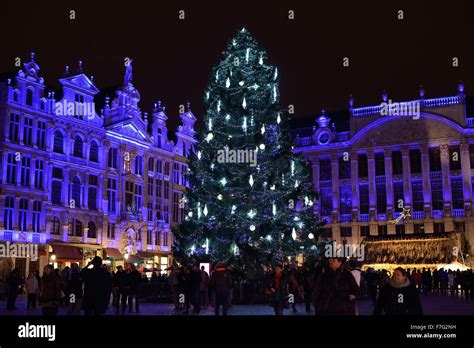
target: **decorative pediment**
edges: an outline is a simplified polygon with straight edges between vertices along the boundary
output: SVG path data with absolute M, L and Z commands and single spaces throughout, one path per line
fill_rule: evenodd
M 96 94 L 100 91 L 99 90 L 89 78 L 84 74 L 78 74 L 80 75 L 70 76 L 59 80 L 61 84 L 68 85 L 78 87 L 84 90 L 88 90 L 92 94 Z
M 146 132 L 141 126 L 136 124 L 133 120 L 130 120 L 126 122 L 121 122 L 110 127 L 109 130 L 110 130 L 119 134 L 130 138 L 137 141 L 149 143 L 153 143 L 150 137 Z
M 353 137 L 353 144 L 359 147 L 368 147 L 379 146 L 412 142 L 422 142 L 426 140 L 433 139 L 454 138 L 462 136 L 462 128 L 458 125 L 451 121 L 435 115 L 423 115 L 418 119 L 414 119 L 410 117 L 406 117 L 386 116 L 378 120 L 373 122 L 362 129 Z

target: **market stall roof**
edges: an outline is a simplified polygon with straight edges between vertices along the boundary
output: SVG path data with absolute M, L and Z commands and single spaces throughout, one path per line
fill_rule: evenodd
M 146 251 L 137 250 L 137 255 L 142 258 L 147 259 L 151 259 L 155 257 L 153 256 L 159 256 L 159 254 L 154 252 Z
M 141 263 L 143 262 L 143 258 L 142 258 L 137 255 L 130 254 L 126 260 L 127 263 Z
M 51 246 L 56 257 L 56 260 L 61 261 L 82 261 L 83 257 L 78 247 L 68 245 L 56 244 L 51 244 Z
M 124 258 L 123 256 L 118 249 L 114 248 L 105 248 L 105 252 L 108 259 L 109 258 L 116 260 L 121 260 Z

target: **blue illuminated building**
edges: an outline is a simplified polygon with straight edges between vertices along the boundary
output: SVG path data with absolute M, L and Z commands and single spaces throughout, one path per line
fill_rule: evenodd
M 182 124 L 175 133 L 176 141 L 169 140 L 164 106 L 158 101 L 149 116 L 139 108 L 140 94 L 132 83 L 132 65 L 127 66 L 123 84 L 110 99 L 94 85 L 93 78 L 84 74 L 81 61 L 73 73 L 67 66 L 64 76 L 59 81 L 61 89 L 55 92 L 46 86 L 44 78 L 39 75 L 40 69 L 32 53 L 30 61 L 14 73 L 3 77 L 0 83 L 0 138 L 2 174 L 0 178 L 0 243 L 35 243 L 40 245 L 40 259 L 36 262 L 23 258 L 0 259 L 0 278 L 13 267 L 21 269 L 23 273 L 36 269 L 42 270 L 44 264 L 55 261 L 60 268 L 78 261 L 81 266 L 95 255 L 103 256 L 109 265 L 129 262 L 146 267 L 165 269 L 171 262 L 172 225 L 182 221 L 182 199 L 186 184 L 183 174 L 187 171 L 186 156 L 193 148 L 195 118 L 188 105 L 183 107 L 180 116 Z

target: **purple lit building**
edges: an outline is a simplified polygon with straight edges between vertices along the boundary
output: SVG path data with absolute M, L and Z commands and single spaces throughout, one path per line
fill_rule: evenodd
M 296 144 L 294 150 L 303 153 L 312 165 L 312 182 L 320 195 L 315 212 L 327 222 L 323 237 L 340 243 L 361 244 L 369 247 L 365 261 L 371 263 L 418 264 L 449 263 L 455 261 L 471 264 L 474 244 L 474 221 L 472 209 L 472 200 L 474 177 L 474 114 L 469 115 L 469 109 L 462 82 L 455 95 L 442 98 L 426 99 L 424 90 L 420 88 L 418 99 L 406 103 L 418 107 L 419 114 L 403 115 L 400 111 L 383 117 L 382 104 L 366 107 L 354 107 L 354 99 L 349 99 L 349 112 L 334 115 L 335 124 L 324 112 L 316 120 L 316 126 L 295 129 Z M 411 217 L 392 222 L 403 212 L 403 208 L 410 209 Z M 391 102 L 385 93 L 381 102 Z
M 160 102 L 156 103 L 150 116 L 139 108 L 140 94 L 131 82 L 133 77 L 131 63 L 126 69 L 123 85 L 115 91 L 115 95 L 102 97 L 92 78 L 83 73 L 81 61 L 74 73 L 67 66 L 64 76 L 59 81 L 62 88 L 55 93 L 45 85 L 45 80 L 38 74 L 40 69 L 32 54 L 30 61 L 15 73 L 5 76 L 0 83 L 0 145 L 2 152 L 0 186 L 0 243 L 33 243 L 41 245 L 39 261 L 13 257 L 0 259 L 0 278 L 12 267 L 20 268 L 24 274 L 34 269 L 41 269 L 47 262 L 55 262 L 61 267 L 77 261 L 82 265 L 95 255 L 104 257 L 109 265 L 128 263 L 164 269 L 170 264 L 172 240 L 171 226 L 182 219 L 182 199 L 186 184 L 183 174 L 187 171 L 186 156 L 193 147 L 195 118 L 188 105 L 182 107 L 181 124 L 176 132 L 176 143 L 168 138 L 165 109 Z M 95 104 L 104 106 L 99 110 Z

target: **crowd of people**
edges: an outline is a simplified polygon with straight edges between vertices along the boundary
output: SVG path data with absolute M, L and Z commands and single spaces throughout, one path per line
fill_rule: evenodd
M 262 268 L 259 280 L 248 281 L 241 267 L 220 262 L 214 264 L 210 273 L 198 265 L 182 266 L 172 266 L 167 273 L 139 271 L 134 265 L 119 266 L 113 271 L 107 268 L 100 257 L 96 257 L 82 270 L 76 262 L 61 270 L 54 269 L 52 265 L 45 265 L 41 278 L 38 271 L 31 272 L 24 282 L 16 268 L 11 272 L 6 283 L 7 310 L 12 311 L 16 309 L 16 298 L 21 288 L 27 295 L 27 310 L 34 309 L 39 305 L 44 315 L 57 315 L 59 307 L 65 307 L 68 315 L 101 315 L 111 307 L 116 314 L 140 311 L 140 302 L 173 302 L 175 313 L 198 315 L 203 308 L 213 307 L 215 315 L 226 315 L 234 303 L 258 303 L 259 294 L 274 310 L 275 315 L 282 315 L 286 309 L 297 312 L 297 303 L 304 303 L 305 312 L 319 315 L 358 315 L 356 300 L 371 299 L 374 307 L 373 315 L 385 314 L 389 315 L 412 314 L 419 315 L 423 313 L 419 294 L 427 294 L 431 292 L 446 293 L 472 299 L 474 294 L 474 275 L 471 270 L 462 271 L 396 268 L 391 275 L 388 271 L 370 268 L 361 272 L 358 262 L 337 257 L 318 261 L 311 265 L 305 264 L 298 266 L 291 264 Z

